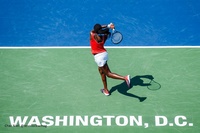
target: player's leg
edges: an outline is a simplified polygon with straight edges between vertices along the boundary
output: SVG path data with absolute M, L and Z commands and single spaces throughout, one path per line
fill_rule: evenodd
M 104 72 L 105 75 L 110 78 L 116 79 L 125 80 L 129 88 L 130 88 L 130 75 L 124 76 L 119 75 L 115 73 L 112 73 L 109 68 L 108 64 L 106 63 L 103 67 L 99 67 L 99 69 L 103 72 Z
M 113 73 L 111 72 L 109 67 L 107 63 L 102 67 L 100 67 L 100 68 L 104 73 L 107 77 L 115 79 L 125 80 L 125 77 L 117 74 L 115 73 Z
M 104 88 L 105 89 L 101 90 L 105 95 L 109 95 L 109 91 L 107 87 L 107 80 L 106 76 L 100 67 L 98 67 L 99 73 L 100 73 L 103 84 Z
M 101 76 L 102 81 L 105 89 L 107 89 L 107 81 L 106 76 L 103 71 L 99 68 L 98 69 Z

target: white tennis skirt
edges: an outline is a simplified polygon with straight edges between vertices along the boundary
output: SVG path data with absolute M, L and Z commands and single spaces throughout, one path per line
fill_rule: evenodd
M 103 52 L 95 55 L 94 56 L 95 61 L 99 67 L 103 67 L 106 63 L 108 60 L 108 53 L 107 52 Z

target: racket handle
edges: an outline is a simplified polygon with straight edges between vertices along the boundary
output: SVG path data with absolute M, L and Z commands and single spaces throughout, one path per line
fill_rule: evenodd
M 112 33 L 116 32 L 115 31 L 115 27 L 113 30 L 112 28 Z

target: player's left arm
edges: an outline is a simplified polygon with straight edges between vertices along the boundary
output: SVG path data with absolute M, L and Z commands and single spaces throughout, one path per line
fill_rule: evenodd
M 101 24 L 102 28 L 106 28 L 113 29 L 115 28 L 115 25 L 112 23 L 111 23 L 107 25 L 102 25 Z M 112 33 L 108 32 L 110 33 L 104 34 L 104 38 L 103 36 L 104 39 L 104 42 L 106 42 L 106 41 L 110 35 Z
M 101 24 L 102 28 L 107 28 L 114 29 L 115 27 L 116 26 L 112 23 L 111 23 L 107 25 L 102 25 Z

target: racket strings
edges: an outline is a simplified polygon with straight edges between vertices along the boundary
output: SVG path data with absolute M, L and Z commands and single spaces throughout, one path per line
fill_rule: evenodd
M 112 35 L 112 39 L 111 37 L 113 43 L 116 44 L 120 43 L 122 41 L 123 37 L 121 33 L 120 32 L 116 32 Z

